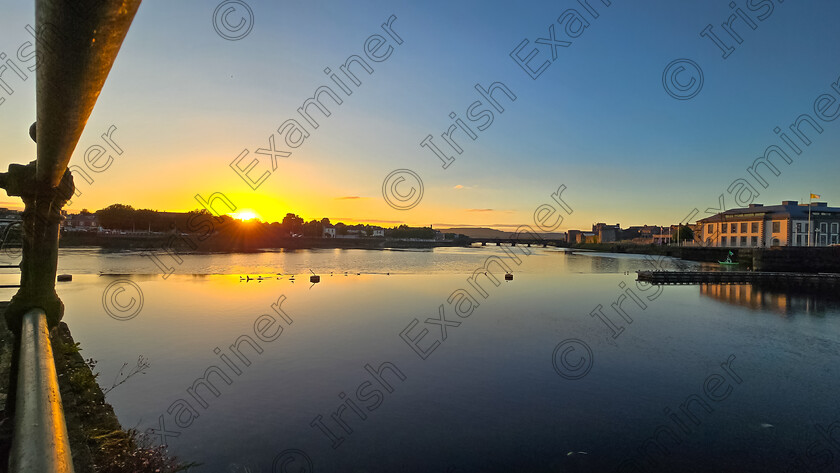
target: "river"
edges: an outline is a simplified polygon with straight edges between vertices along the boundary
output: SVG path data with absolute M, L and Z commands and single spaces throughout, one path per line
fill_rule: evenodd
M 747 286 L 649 286 L 635 282 L 634 270 L 702 266 L 698 263 L 639 256 L 564 251 L 560 249 L 488 246 L 410 251 L 336 250 L 271 251 L 246 254 L 179 255 L 167 276 L 141 252 L 107 252 L 87 248 L 61 249 L 59 273 L 72 273 L 73 281 L 58 283 L 58 292 L 66 306 L 65 318 L 85 358 L 97 359 L 100 386 L 113 386 L 124 363 L 130 369 L 141 355 L 150 363 L 144 374 L 132 376 L 107 394 L 123 426 L 147 430 L 181 459 L 203 463 L 197 472 L 284 472 L 685 471 L 787 471 L 789 467 L 840 470 L 840 407 L 840 307 L 832 298 L 768 292 Z M 514 280 L 505 281 L 498 263 L 508 265 Z M 310 283 L 311 271 L 321 276 L 320 283 Z M 10 270 L 2 280 L 16 280 Z

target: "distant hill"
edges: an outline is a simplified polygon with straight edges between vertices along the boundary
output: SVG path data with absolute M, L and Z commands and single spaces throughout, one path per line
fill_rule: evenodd
M 446 229 L 440 228 L 435 228 L 444 233 L 451 233 L 462 234 L 472 238 L 509 238 L 513 231 L 503 231 L 495 229 L 483 227 L 464 227 L 460 228 L 450 228 Z M 558 233 L 549 233 L 539 234 L 543 237 L 549 239 L 560 239 L 565 238 L 565 232 Z

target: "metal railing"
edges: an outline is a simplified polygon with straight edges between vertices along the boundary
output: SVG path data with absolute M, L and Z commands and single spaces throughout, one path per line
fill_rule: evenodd
M 8 327 L 16 336 L 12 385 L 8 394 L 14 396 L 14 429 L 9 464 L 11 473 L 64 473 L 73 471 L 72 458 L 49 335 L 49 327 L 57 325 L 63 315 L 63 305 L 55 292 L 58 252 L 60 210 L 73 195 L 74 187 L 68 164 L 142 0 L 103 1 L 99 0 L 35 0 L 35 47 L 39 57 L 36 78 L 36 124 L 30 128 L 30 135 L 37 144 L 37 161 L 29 165 L 10 164 L 8 173 L 0 173 L 0 185 L 9 196 L 21 197 L 25 205 L 22 221 L 22 250 L 20 290 L 12 299 L 4 314 Z M 5 244 L 10 227 L 1 235 Z
M 9 462 L 9 473 L 73 473 L 72 458 L 53 356 L 45 312 L 37 308 L 29 311 L 23 316 L 20 340 L 20 353 L 19 357 L 13 439 Z

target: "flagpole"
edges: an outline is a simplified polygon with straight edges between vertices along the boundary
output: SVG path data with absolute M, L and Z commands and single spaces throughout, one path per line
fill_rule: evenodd
M 810 196 L 814 195 L 809 191 L 809 203 L 808 224 L 808 245 L 810 248 L 811 244 L 811 235 L 813 231 L 811 227 L 811 207 L 812 197 Z

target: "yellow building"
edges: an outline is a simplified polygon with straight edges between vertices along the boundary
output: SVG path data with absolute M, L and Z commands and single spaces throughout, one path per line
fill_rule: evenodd
M 833 208 L 822 202 L 814 202 L 810 204 L 800 204 L 796 201 L 783 201 L 781 205 L 767 206 L 760 204 L 752 204 L 746 208 L 732 209 L 698 221 L 702 229 L 702 240 L 706 245 L 724 247 L 809 246 L 809 207 L 810 209 L 810 246 L 826 246 L 840 243 L 840 208 Z

